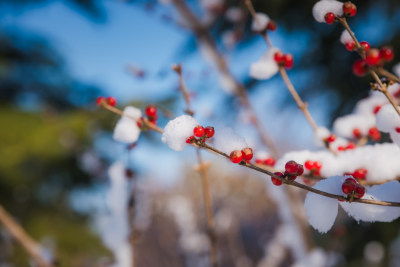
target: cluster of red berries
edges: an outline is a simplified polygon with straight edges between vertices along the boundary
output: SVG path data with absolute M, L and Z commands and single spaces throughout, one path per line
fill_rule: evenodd
M 235 150 L 230 153 L 230 158 L 231 162 L 235 163 L 239 163 L 243 161 L 248 162 L 253 158 L 253 152 L 252 148 L 249 147 L 245 147 L 247 148 L 243 148 L 240 152 L 239 150 Z
M 299 164 L 292 160 L 290 161 L 288 161 L 285 165 L 285 171 L 284 173 L 280 172 L 275 172 L 274 174 L 283 179 L 286 177 L 290 180 L 293 181 L 299 176 L 303 174 L 304 172 L 304 170 L 303 165 Z M 275 177 L 271 176 L 271 180 L 274 185 L 278 186 L 282 185 L 282 180 Z
M 366 179 L 367 171 L 368 173 L 367 169 L 363 168 L 358 168 L 360 169 L 356 169 L 354 172 L 350 173 L 345 173 L 345 175 L 350 175 L 357 179 L 361 180 L 365 180 Z
M 347 2 L 345 2 L 342 7 L 344 15 L 344 16 L 351 17 L 355 16 L 357 11 L 356 5 L 349 1 Z M 334 13 L 333 12 L 329 12 L 324 16 L 326 24 L 332 24 L 336 21 L 336 17 Z
M 102 96 L 101 96 L 96 99 L 96 104 L 99 106 L 104 102 L 108 104 L 110 106 L 115 106 L 117 102 L 115 98 L 114 97 L 110 97 L 110 96 L 106 98 Z
M 196 137 L 203 142 L 205 142 L 205 140 L 213 137 L 215 133 L 214 127 L 209 126 L 205 127 L 198 125 L 193 130 L 193 135 L 187 138 L 185 142 L 189 144 L 192 143 L 196 140 Z
M 351 142 L 347 142 L 349 143 L 345 146 L 338 146 L 337 149 L 339 151 L 343 151 L 355 149 L 356 147 L 355 143 Z
M 311 175 L 316 176 L 320 176 L 320 171 L 322 167 L 322 163 L 318 161 L 307 160 L 304 164 L 304 167 L 308 170 L 310 171 Z
M 353 195 L 353 197 L 357 198 L 361 198 L 364 196 L 365 192 L 365 188 L 358 183 L 353 177 L 349 177 L 343 182 L 342 187 L 342 191 L 347 195 Z
M 274 60 L 277 64 L 286 68 L 287 69 L 288 69 L 292 68 L 294 63 L 294 59 L 292 55 L 290 54 L 284 54 L 280 51 L 279 51 L 274 54 Z
M 359 59 L 354 62 L 353 67 L 353 73 L 358 76 L 362 76 L 366 74 L 369 68 L 369 67 L 378 66 L 382 66 L 385 62 L 389 62 L 393 60 L 394 56 L 394 53 L 391 47 L 385 46 L 379 49 L 375 48 L 370 48 L 369 44 L 365 41 L 363 46 L 362 41 L 360 44 L 363 47 L 364 47 L 364 51 L 366 52 L 365 59 Z M 347 45 L 346 43 L 346 47 L 347 49 Z M 354 48 L 354 43 L 353 46 Z
M 273 157 L 268 157 L 264 159 L 257 158 L 255 161 L 256 164 L 260 164 L 270 166 L 274 167 L 273 166 L 275 165 L 276 161 Z
M 380 140 L 381 138 L 381 134 L 377 128 L 378 127 L 373 127 L 368 130 L 368 137 L 372 140 L 376 142 Z M 358 139 L 362 137 L 362 133 L 361 133 L 360 129 L 356 128 L 353 129 L 353 134 L 354 138 Z

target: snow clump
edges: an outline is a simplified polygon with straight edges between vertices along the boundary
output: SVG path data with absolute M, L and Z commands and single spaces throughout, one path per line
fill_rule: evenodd
M 317 22 L 324 23 L 325 21 L 325 15 L 330 12 L 334 13 L 337 16 L 342 16 L 343 14 L 343 8 L 342 10 L 343 3 L 338 1 L 332 0 L 321 0 L 316 3 L 313 7 L 312 12 L 314 17 Z
M 131 143 L 136 142 L 139 137 L 140 133 L 140 129 L 137 124 L 137 120 L 139 120 L 142 116 L 142 112 L 135 107 L 131 106 L 127 106 L 124 110 L 120 120 L 117 123 L 114 129 L 113 136 L 114 140 L 126 143 Z
M 186 139 L 193 135 L 193 130 L 196 126 L 200 125 L 198 121 L 191 116 L 186 115 L 182 115 L 168 122 L 164 129 L 162 136 L 162 142 L 166 143 L 171 149 L 177 151 L 181 151 L 187 146 Z

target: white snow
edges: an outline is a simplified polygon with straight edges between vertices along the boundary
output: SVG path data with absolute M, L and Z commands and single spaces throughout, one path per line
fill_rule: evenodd
M 330 198 L 310 192 L 306 196 L 305 202 L 305 206 L 306 214 L 308 218 L 310 225 L 321 233 L 325 233 L 330 230 L 333 225 L 337 215 L 338 211 L 338 200 L 336 199 Z M 343 176 L 332 176 L 317 183 L 312 187 L 319 190 L 337 195 L 343 195 L 341 190 L 341 186 L 346 177 Z
M 122 115 L 120 119 L 117 123 L 114 129 L 113 136 L 114 140 L 126 143 L 131 143 L 136 142 L 140 134 L 140 130 L 137 124 L 137 120 L 139 120 L 142 115 L 141 111 L 136 108 L 131 106 L 127 106 L 124 110 Z
M 396 127 L 400 127 L 400 117 L 397 113 L 393 106 L 391 104 L 387 104 L 387 105 L 382 106 L 376 117 L 376 123 L 379 130 L 385 132 L 389 132 L 394 131 Z
M 325 127 L 319 127 L 314 135 L 314 142 L 317 146 L 322 147 L 326 146 L 324 145 L 326 144 L 322 141 L 330 135 L 330 131 Z
M 256 13 L 256 17 L 257 18 L 253 19 L 251 27 L 252 31 L 257 32 L 261 32 L 265 30 L 270 20 L 269 16 L 263 13 Z
M 351 150 L 347 150 L 339 153 L 335 156 L 331 152 L 326 150 L 316 151 L 302 150 L 304 151 L 294 151 L 287 153 L 280 158 L 275 165 L 278 170 L 283 170 L 286 162 L 290 160 L 294 160 L 300 164 L 304 164 L 306 160 L 318 161 L 322 163 L 321 174 L 324 177 L 339 175 L 343 174 L 347 172 L 352 172 L 359 168 L 366 168 L 368 172 L 366 181 L 373 182 L 380 182 L 390 180 L 400 175 L 400 149 L 396 144 L 390 143 L 386 143 L 382 144 L 367 145 Z
M 235 133 L 233 129 L 228 127 L 223 128 L 215 130 L 214 141 L 214 147 L 223 152 L 229 155 L 232 151 L 237 150 L 241 150 L 244 148 L 248 147 L 248 146 L 244 138 Z
M 364 136 L 368 135 L 368 130 L 373 127 L 375 126 L 375 116 L 371 115 L 367 116 L 368 115 L 356 114 L 351 114 L 341 117 L 337 118 L 334 123 L 333 125 L 333 129 L 335 133 L 339 136 L 341 136 L 347 138 L 354 138 L 353 133 L 354 128 L 358 128 Z
M 356 220 L 359 221 L 373 222 L 377 221 L 382 222 L 390 222 L 400 217 L 400 207 L 394 207 L 386 206 L 374 205 L 359 203 L 340 202 L 340 204 L 345 211 L 352 217 Z M 392 181 L 381 185 L 374 186 L 366 189 L 366 194 L 362 199 L 380 200 L 383 201 L 400 202 L 400 183 L 396 181 Z
M 275 48 L 271 49 L 264 54 L 258 61 L 251 64 L 250 69 L 250 76 L 256 79 L 263 80 L 268 79 L 275 75 L 278 71 L 279 69 L 277 64 L 274 59 L 274 54 L 280 50 Z
M 225 16 L 227 19 L 228 20 L 232 22 L 242 22 L 245 17 L 244 13 L 242 9 L 238 7 L 231 7 L 226 11 Z
M 353 42 L 353 40 L 351 36 L 347 30 L 344 30 L 341 35 L 340 40 L 341 43 L 345 45 L 350 42 Z
M 343 15 L 343 11 L 342 9 L 343 3 L 338 1 L 332 0 L 321 0 L 316 3 L 313 7 L 312 12 L 314 17 L 316 21 L 321 22 L 325 22 L 325 15 L 330 12 L 334 13 L 337 17 Z
M 170 148 L 176 151 L 181 151 L 187 146 L 186 139 L 193 135 L 193 129 L 200 124 L 199 122 L 191 116 L 186 115 L 182 115 L 168 122 L 164 129 L 162 136 L 162 142 L 167 143 Z

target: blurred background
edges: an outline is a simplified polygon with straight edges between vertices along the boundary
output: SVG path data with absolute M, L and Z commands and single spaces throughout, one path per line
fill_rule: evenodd
M 134 149 L 112 140 L 112 130 L 119 116 L 96 107 L 95 100 L 100 95 L 116 97 L 118 107 L 133 105 L 143 109 L 149 104 L 155 104 L 170 113 L 159 112 L 158 126 L 163 127 L 170 118 L 184 113 L 185 105 L 178 88 L 178 77 L 171 69 L 172 64 L 183 63 L 183 75 L 191 94 L 196 118 L 205 125 L 223 126 L 228 125 L 243 135 L 256 152 L 266 150 L 246 117 L 236 97 L 229 93 L 215 66 L 175 7 L 167 1 L 25 0 L 0 0 L 0 7 L 0 203 L 43 248 L 48 257 L 55 259 L 59 266 L 109 266 L 115 263 L 115 257 L 105 236 L 102 218 L 110 213 L 107 201 L 110 184 L 106 170 L 114 161 L 122 161 L 129 170 L 131 193 L 128 204 L 136 216 L 131 238 L 134 245 L 135 266 L 209 266 L 205 216 L 199 175 L 192 167 L 197 163 L 195 149 L 188 148 L 178 154 L 162 143 L 158 133 L 143 133 Z M 388 223 L 358 223 L 343 214 L 339 216 L 333 229 L 326 234 L 320 234 L 307 225 L 302 230 L 308 244 L 302 248 L 289 245 L 293 220 L 282 215 L 284 196 L 273 192 L 268 178 L 237 167 L 216 156 L 203 153 L 206 161 L 212 161 L 210 176 L 221 266 L 291 266 L 310 251 L 326 266 L 400 266 L 400 246 L 399 221 Z M 358 78 L 351 73 L 352 62 L 358 57 L 353 53 L 348 53 L 339 41 L 342 27 L 316 23 L 311 12 L 314 1 L 272 0 L 252 1 L 257 11 L 266 13 L 278 24 L 278 30 L 268 34 L 274 45 L 294 55 L 295 64 L 288 74 L 319 125 L 329 127 L 336 117 L 350 112 L 358 100 L 369 94 L 369 77 Z M 282 152 L 297 149 L 314 149 L 312 130 L 295 105 L 278 75 L 266 81 L 256 81 L 249 76 L 249 66 L 268 50 L 263 38 L 250 32 L 251 20 L 243 1 L 222 1 L 187 1 L 190 8 L 206 25 L 234 76 L 246 86 L 252 106 Z M 357 15 L 348 22 L 360 40 L 366 40 L 373 46 L 391 45 L 395 52 L 395 59 L 388 69 L 400 61 L 400 6 L 398 0 L 376 1 L 354 1 L 358 9 Z M 0 266 L 34 266 L 27 253 L 0 224 Z M 243 17 L 235 21 L 226 15 L 230 7 L 238 7 Z M 197 237 L 188 241 L 182 237 L 188 232 L 180 219 L 190 217 L 190 235 Z M 106 230 L 112 236 L 118 227 Z M 299 197 L 296 202 L 302 207 L 303 199 Z

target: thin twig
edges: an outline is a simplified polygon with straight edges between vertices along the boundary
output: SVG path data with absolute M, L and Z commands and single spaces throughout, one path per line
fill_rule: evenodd
M 242 161 L 239 165 L 252 169 L 259 172 L 276 178 L 282 181 L 284 184 L 297 187 L 307 191 L 315 193 L 323 196 L 340 200 L 345 201 L 349 201 L 345 196 L 337 195 L 322 191 L 294 181 L 289 180 L 276 175 L 272 172 L 259 167 L 250 163 L 247 163 Z M 353 202 L 385 206 L 393 206 L 400 207 L 400 203 L 396 202 L 382 201 L 362 199 L 354 199 Z M 203 148 L 207 150 L 220 155 L 228 159 L 229 159 L 229 155 L 228 155 L 221 151 L 213 147 L 201 142 L 202 141 L 198 140 L 191 144 L 198 148 Z M 112 108 L 118 110 L 117 114 L 121 114 L 123 112 L 115 108 Z M 105 103 L 103 105 L 109 105 Z M 157 127 L 159 129 L 162 131 L 163 130 Z
M 54 266 L 50 263 L 49 263 L 42 257 L 40 249 L 40 245 L 35 242 L 26 232 L 12 217 L 0 204 L 0 221 L 5 227 L 15 238 L 37 263 L 41 267 L 47 267 Z
M 382 68 L 377 68 L 376 71 L 376 73 L 389 79 L 390 80 L 394 81 L 395 82 L 400 83 L 400 78 L 386 70 Z
M 379 86 L 378 90 L 382 92 L 386 97 L 398 114 L 400 117 L 400 110 L 395 102 L 393 98 L 388 91 L 387 86 L 382 83 L 379 77 L 375 71 L 376 70 L 370 69 L 370 73 L 376 82 Z M 356 50 L 360 56 L 364 59 L 365 59 L 366 55 L 365 50 L 361 48 L 360 44 L 349 26 L 345 17 L 337 17 L 337 19 L 347 31 L 351 36 L 355 43 Z M 382 73 L 382 72 L 386 74 L 387 75 L 382 75 L 387 77 L 389 72 L 388 71 L 384 71 L 381 68 L 380 72 Z M 396 80 L 399 81 L 398 77 Z M 393 76 L 395 75 L 390 75 Z
M 239 83 L 230 72 L 224 57 L 218 51 L 214 40 L 206 27 L 204 27 L 200 21 L 188 6 L 184 0 L 172 0 L 177 10 L 189 24 L 196 37 L 203 45 L 207 47 L 211 57 L 216 64 L 218 69 L 222 76 L 223 76 L 230 80 L 234 86 L 234 91 L 239 100 L 249 117 L 250 121 L 254 126 L 264 145 L 269 149 L 271 154 L 276 157 L 279 156 L 279 150 L 256 115 L 251 105 L 247 95 L 246 89 L 243 84 Z
M 213 207 L 210 189 L 208 174 L 207 170 L 209 166 L 204 163 L 199 149 L 196 149 L 196 152 L 199 165 L 198 171 L 201 177 L 203 197 L 206 214 L 207 224 L 208 229 L 207 234 L 208 234 L 211 246 L 210 249 L 210 260 L 213 267 L 218 267 L 218 261 L 217 238 L 215 228 L 214 220 Z M 184 81 L 182 74 L 182 65 L 180 64 L 178 65 L 173 65 L 172 68 L 177 74 L 179 77 L 180 89 L 184 97 L 186 105 L 186 114 L 193 116 L 194 112 L 190 107 L 190 95 Z

